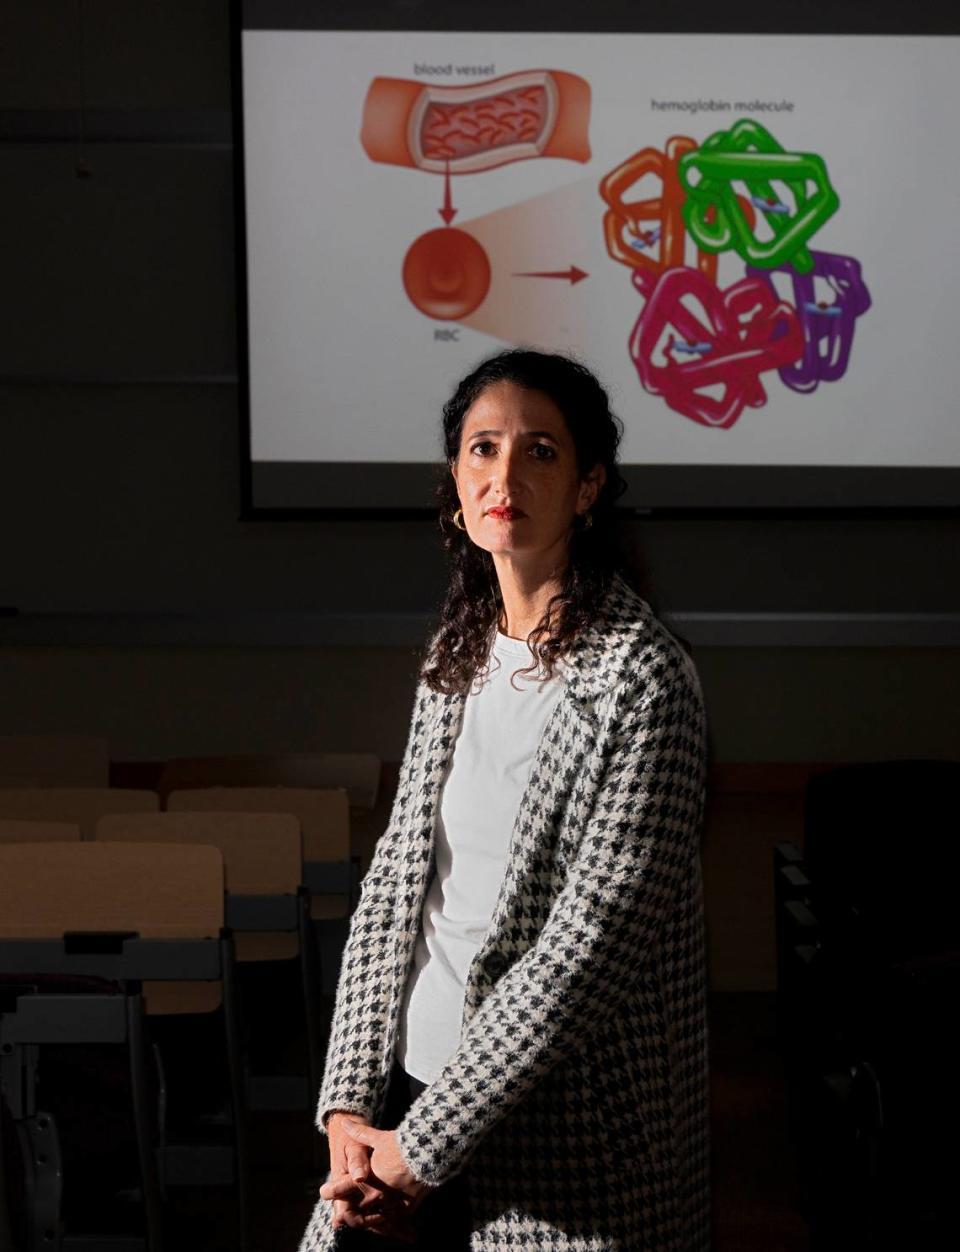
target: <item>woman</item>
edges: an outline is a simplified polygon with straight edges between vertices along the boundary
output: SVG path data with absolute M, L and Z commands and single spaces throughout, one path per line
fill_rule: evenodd
M 688 655 L 628 583 L 618 561 L 613 506 L 623 487 L 615 465 L 621 428 L 599 383 L 584 367 L 563 357 L 516 349 L 488 359 L 462 381 L 443 412 L 449 478 L 442 504 L 453 571 L 439 626 L 423 665 L 394 808 L 362 886 L 343 958 L 317 1118 L 330 1140 L 331 1167 L 300 1252 L 331 1248 L 429 1247 L 566 1252 L 705 1252 L 709 1245 L 706 1035 L 702 898 L 698 844 L 704 797 L 705 725 L 699 681 Z

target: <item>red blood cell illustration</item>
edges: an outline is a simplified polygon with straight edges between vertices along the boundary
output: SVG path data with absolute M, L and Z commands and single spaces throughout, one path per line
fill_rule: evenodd
M 485 299 L 490 286 L 491 268 L 486 252 L 473 236 L 457 228 L 445 227 L 427 232 L 414 241 L 404 259 L 402 274 L 405 291 L 411 302 L 425 315 L 440 320 L 458 320 L 473 312 Z
M 410 80 L 378 77 L 371 81 L 364 104 L 361 137 L 362 147 L 373 161 L 416 167 L 429 172 L 474 173 L 518 160 L 539 157 L 558 157 L 584 162 L 590 159 L 589 135 L 590 85 L 577 75 L 554 70 L 529 70 L 461 87 L 438 86 Z

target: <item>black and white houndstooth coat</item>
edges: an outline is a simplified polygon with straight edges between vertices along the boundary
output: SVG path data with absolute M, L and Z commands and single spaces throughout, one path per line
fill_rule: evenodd
M 398 1144 L 415 1178 L 436 1186 L 468 1167 L 473 1252 L 706 1252 L 710 1242 L 704 932 L 699 847 L 705 784 L 705 718 L 698 676 L 689 657 L 644 601 L 617 576 L 597 618 L 566 657 L 565 688 L 545 727 L 512 833 L 505 874 L 489 930 L 468 971 L 460 1045 L 437 1078 L 413 1103 L 396 1131 Z M 316 1120 L 335 1108 L 353 1111 L 379 1125 L 398 1027 L 398 1015 L 434 864 L 432 842 L 437 802 L 459 728 L 465 697 L 435 693 L 420 683 L 390 823 L 376 846 L 344 952 Z M 319 1200 L 299 1252 L 337 1248 L 330 1202 Z

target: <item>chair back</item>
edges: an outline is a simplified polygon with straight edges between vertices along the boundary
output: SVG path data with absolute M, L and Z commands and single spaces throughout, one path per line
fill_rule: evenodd
M 267 896 L 296 895 L 302 881 L 301 825 L 294 814 L 217 811 L 168 811 L 160 813 L 107 815 L 98 821 L 95 838 L 99 841 L 112 842 L 212 845 L 220 849 L 223 858 L 227 895 Z M 299 950 L 299 938 L 296 932 L 264 932 L 236 932 L 234 938 L 237 960 L 256 961 L 286 959 L 296 956 Z
M 345 790 L 273 786 L 269 787 L 217 787 L 171 792 L 167 798 L 167 811 L 240 811 L 260 813 L 287 813 L 298 817 L 302 833 L 304 861 L 345 861 L 350 859 L 350 828 L 348 795 Z M 320 894 L 311 898 L 311 917 L 315 919 L 345 917 L 349 912 L 349 898 L 340 894 Z
M 79 841 L 81 837 L 80 826 L 74 823 L 49 821 L 9 819 L 0 818 L 0 843 L 57 842 Z
M 376 806 L 382 765 L 378 756 L 368 753 L 297 753 L 271 756 L 263 755 L 178 758 L 167 762 L 160 776 L 159 789 L 164 801 L 172 791 L 196 788 L 229 787 L 251 788 L 277 786 L 329 790 L 342 788 L 347 791 L 351 808 L 372 809 Z
M 7 819 L 53 821 L 67 822 L 79 825 L 83 839 L 92 839 L 97 821 L 106 813 L 141 812 L 159 811 L 159 798 L 157 793 L 147 790 L 93 787 L 0 788 L 0 818 Z
M 215 847 L 79 842 L 0 844 L 0 939 L 59 938 L 70 932 L 134 932 L 144 939 L 217 938 L 224 923 L 223 857 Z
M 68 932 L 134 932 L 142 938 L 189 939 L 218 937 L 224 924 L 224 866 L 221 851 L 213 846 L 81 841 L 74 843 L 0 844 L 0 938 L 57 938 Z M 213 1012 L 222 1000 L 221 981 L 145 980 L 142 985 L 145 1012 L 152 1015 Z

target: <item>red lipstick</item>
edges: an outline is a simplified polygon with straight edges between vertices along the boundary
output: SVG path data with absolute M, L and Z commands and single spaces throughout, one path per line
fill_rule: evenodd
M 505 507 L 491 508 L 487 511 L 489 516 L 499 520 L 515 520 L 526 516 L 522 511 L 514 508 Z

